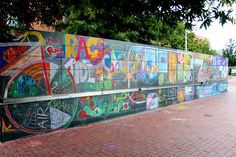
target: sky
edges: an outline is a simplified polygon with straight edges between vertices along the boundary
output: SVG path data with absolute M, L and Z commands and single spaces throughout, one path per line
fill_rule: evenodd
M 206 30 L 205 28 L 199 29 L 194 30 L 195 34 L 200 36 L 208 38 L 210 43 L 211 48 L 215 50 L 222 50 L 224 47 L 225 49 L 226 44 L 230 38 L 236 39 L 236 25 L 234 25 L 230 23 L 226 24 L 223 26 L 216 21 L 214 21 L 210 27 Z
M 228 23 L 223 26 L 217 21 L 214 21 L 210 27 L 206 30 L 204 29 L 206 28 L 199 29 L 201 23 L 197 23 L 196 26 L 196 27 L 193 32 L 198 35 L 204 37 L 208 38 L 210 43 L 211 48 L 215 50 L 223 50 L 221 49 L 225 48 L 226 44 L 230 38 L 235 39 L 236 39 L 236 24 L 234 25 L 230 23 Z M 233 5 L 233 9 L 234 9 L 233 13 L 236 13 L 236 5 Z

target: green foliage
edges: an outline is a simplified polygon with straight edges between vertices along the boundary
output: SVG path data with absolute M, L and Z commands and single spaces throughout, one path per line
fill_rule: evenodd
M 228 58 L 229 60 L 229 66 L 236 66 L 236 41 L 232 39 L 229 39 L 229 40 L 226 47 L 223 51 L 223 56 Z
M 136 1 L 128 2 L 122 0 L 118 2 L 113 0 L 102 3 L 95 1 L 88 1 L 76 5 L 68 6 L 66 14 L 65 20 L 60 22 L 56 27 L 57 30 L 63 30 L 67 33 L 76 34 L 114 39 L 142 43 L 158 45 L 159 46 L 185 50 L 184 37 L 186 27 L 192 28 L 191 22 L 198 17 L 193 15 L 198 13 L 199 17 L 206 17 L 206 12 L 210 15 L 209 9 L 202 12 L 196 6 L 205 8 L 206 6 L 200 1 L 192 6 L 192 2 L 188 2 L 188 6 L 184 6 L 187 4 L 178 4 L 182 5 L 186 8 L 180 11 L 180 10 L 169 9 L 169 5 L 173 5 L 171 1 L 155 2 L 157 1 Z M 195 40 L 195 33 L 188 33 L 188 51 L 199 52 L 207 54 L 217 55 L 216 51 L 210 50 L 209 41 L 200 41 L 198 44 Z M 186 12 L 187 8 L 194 9 L 187 14 L 188 17 L 193 16 L 187 20 L 183 17 Z M 151 7 L 157 6 L 161 7 L 161 5 L 164 5 L 163 11 L 157 10 Z M 168 10 L 170 12 L 163 14 L 161 13 Z M 177 4 L 182 2 L 176 2 Z
M 151 43 L 152 40 L 156 40 L 156 33 L 162 29 L 162 23 L 171 27 L 175 26 L 180 22 L 184 21 L 186 28 L 191 29 L 193 21 L 202 21 L 202 27 L 208 27 L 214 19 L 218 19 L 221 24 L 231 21 L 233 21 L 232 15 L 232 6 L 235 2 L 235 0 L 217 0 L 213 1 L 205 0 L 191 1 L 161 0 L 157 1 L 153 0 L 129 0 L 131 1 L 123 0 L 60 0 L 0 0 L 0 10 L 1 14 L 0 19 L 0 34 L 1 40 L 6 39 L 11 29 L 29 29 L 32 23 L 38 21 L 49 26 L 55 26 L 57 30 L 62 30 L 66 29 L 66 32 L 75 33 L 84 35 L 99 36 L 107 38 L 112 38 L 145 43 Z M 180 43 L 174 43 L 177 45 Z
M 39 21 L 43 24 L 55 27 L 56 30 L 62 30 L 67 33 L 84 35 L 136 42 L 141 43 L 152 44 L 165 47 L 169 47 L 184 50 L 184 34 L 186 28 L 192 29 L 192 21 L 199 20 L 203 21 L 202 26 L 207 27 L 210 25 L 213 19 L 220 19 L 219 21 L 223 24 L 232 20 L 231 12 L 232 10 L 231 6 L 235 3 L 235 0 L 230 0 L 210 1 L 206 0 L 192 1 L 183 1 L 163 0 L 159 1 L 147 0 L 142 0 L 138 1 L 134 0 L 129 1 L 123 0 L 118 1 L 114 0 L 105 1 L 99 0 L 49 0 L 51 1 L 45 0 L 2 0 L 0 3 L 0 10 L 1 14 L 0 19 L 0 41 L 9 41 L 9 33 L 11 29 L 17 29 L 19 30 L 30 29 L 33 22 Z M 208 41 L 201 41 L 200 43 L 196 43 L 194 33 L 188 33 L 188 51 L 199 52 L 207 54 L 216 54 L 216 51 L 210 50 Z M 227 5 L 227 9 L 221 8 Z
M 95 17 L 95 13 L 103 13 L 103 10 L 95 10 L 90 7 L 94 6 L 88 5 L 87 8 L 85 7 L 78 9 L 74 6 L 69 9 L 69 15 L 66 21 L 63 22 L 58 25 L 57 29 L 63 29 L 66 33 L 87 35 L 90 36 L 108 38 L 126 41 L 136 42 L 157 45 L 157 46 L 173 48 L 184 50 L 185 46 L 185 41 L 184 37 L 185 31 L 185 26 L 183 22 L 180 22 L 176 24 L 171 26 L 166 24 L 159 20 L 152 14 L 143 19 L 141 23 L 135 19 L 137 18 L 133 16 L 122 17 L 120 16 L 112 20 L 107 20 L 96 18 Z M 205 53 L 206 54 L 214 54 L 210 48 L 209 41 L 202 41 L 198 44 L 195 39 L 195 34 L 191 32 L 192 33 L 188 33 L 188 49 L 189 51 Z M 114 13 L 111 13 L 111 16 L 118 16 Z M 84 17 L 84 20 L 80 19 Z M 93 22 L 95 18 L 96 22 Z M 141 30 L 138 28 L 141 27 Z M 133 29 L 130 27 L 134 27 Z
M 64 14 L 64 13 L 60 11 L 63 11 L 63 5 L 61 4 L 61 0 L 1 0 L 0 3 L 0 14 L 1 12 L 0 21 L 0 41 L 9 41 L 9 36 L 11 29 L 23 30 L 30 29 L 33 22 L 41 22 L 44 24 L 51 26 L 58 20 L 60 20 Z
M 67 11 L 65 15 L 66 18 L 65 25 L 69 22 L 71 16 L 76 18 L 72 18 L 77 20 L 86 21 L 88 25 L 94 25 L 94 22 L 98 22 L 100 27 L 96 28 L 106 28 L 106 30 L 110 30 L 111 32 L 115 32 L 134 31 L 138 33 L 140 40 L 137 35 L 135 40 L 146 41 L 146 36 L 153 38 L 154 35 L 152 31 L 156 31 L 159 30 L 161 25 L 155 25 L 156 23 L 161 22 L 169 26 L 173 27 L 180 22 L 184 21 L 185 25 L 188 29 L 192 29 L 192 21 L 202 21 L 202 27 L 208 27 L 212 23 L 213 19 L 219 19 L 220 23 L 223 24 L 233 20 L 231 15 L 232 11 L 232 4 L 235 3 L 235 0 L 224 0 L 210 1 L 206 0 L 192 1 L 178 1 L 168 0 L 170 1 L 163 0 L 159 1 L 147 0 L 142 0 L 138 1 L 134 0 L 129 1 L 123 0 L 116 1 L 116 0 L 103 1 L 99 0 L 88 0 L 86 1 L 82 1 L 78 4 L 68 5 L 67 7 Z M 98 33 L 101 36 L 112 38 L 112 34 L 108 34 L 102 31 Z M 85 33 L 92 34 L 93 32 L 89 30 L 85 29 Z M 61 27 L 56 27 L 59 29 Z M 83 30 L 79 31 L 82 32 Z
M 173 48 L 183 50 L 185 50 L 185 28 L 183 23 L 179 23 L 176 27 L 171 27 L 164 25 L 163 24 L 162 30 L 161 28 L 159 32 L 156 32 L 158 37 L 155 44 L 159 46 Z M 213 55 L 217 55 L 219 54 L 215 51 L 210 49 L 210 44 L 208 40 L 206 40 L 196 41 L 196 37 L 194 33 L 192 32 L 187 32 L 187 45 L 188 51 L 196 52 Z

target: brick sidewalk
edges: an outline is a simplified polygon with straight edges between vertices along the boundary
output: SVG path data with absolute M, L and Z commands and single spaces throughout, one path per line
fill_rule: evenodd
M 236 79 L 232 77 L 229 81 L 231 85 L 229 92 L 221 95 L 202 99 L 177 105 L 173 105 L 163 109 L 138 114 L 115 119 L 109 121 L 92 124 L 82 127 L 73 128 L 55 132 L 48 134 L 7 142 L 0 145 L 0 157 L 52 157 L 82 157 L 86 156 L 91 157 L 113 156 L 118 157 L 130 157 L 134 156 L 147 157 L 151 156 L 156 157 L 158 156 L 163 157 L 199 157 L 203 156 L 208 157 L 225 157 L 236 156 Z

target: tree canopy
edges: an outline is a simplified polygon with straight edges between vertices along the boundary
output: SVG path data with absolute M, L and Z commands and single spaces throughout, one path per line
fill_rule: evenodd
M 167 30 L 163 29 L 163 25 L 170 27 L 175 27 L 180 22 L 184 22 L 187 29 L 191 29 L 194 21 L 202 21 L 202 27 L 208 27 L 214 19 L 218 19 L 221 24 L 231 21 L 233 19 L 231 14 L 232 10 L 230 7 L 235 1 L 236 0 L 201 0 L 197 1 L 183 0 L 162 0 L 158 1 L 152 0 L 129 0 L 131 1 L 123 0 L 111 0 L 107 1 L 95 0 L 87 0 L 80 3 L 67 6 L 65 14 L 65 20 L 59 23 L 56 28 L 59 29 L 64 29 L 68 32 L 74 34 L 80 34 L 94 36 L 101 36 L 107 38 L 117 39 L 145 43 L 150 43 L 150 41 L 157 39 L 157 32 Z M 223 8 L 225 5 L 229 6 L 228 10 Z
M 7 40 L 9 36 L 11 29 L 15 29 L 19 30 L 30 29 L 33 22 L 35 22 L 39 21 L 48 26 L 53 26 L 57 20 L 60 20 L 64 14 L 63 10 L 61 10 L 63 7 L 63 3 L 62 3 L 58 0 L 1 0 L 0 3 L 0 15 L 1 13 L 0 20 L 0 41 Z
M 160 30 L 155 32 L 156 34 L 156 39 L 151 41 L 151 43 L 158 46 L 172 48 L 176 49 L 185 50 L 185 27 L 183 23 L 179 23 L 175 26 L 171 27 L 167 25 L 162 24 L 160 27 Z M 192 32 L 187 31 L 187 50 L 193 52 L 198 52 L 206 54 L 214 55 L 218 55 L 218 53 L 210 48 L 210 44 L 208 40 L 206 39 L 198 40 L 197 42 L 196 37 L 196 35 Z
M 96 36 L 137 42 L 148 43 L 157 39 L 157 32 L 164 31 L 162 24 L 170 27 L 174 27 L 180 22 L 184 22 L 186 28 L 191 29 L 193 25 L 193 21 L 202 21 L 202 27 L 208 27 L 214 19 L 218 19 L 221 24 L 225 24 L 225 23 L 233 20 L 231 13 L 232 13 L 232 5 L 236 0 L 198 0 L 200 1 L 184 0 L 133 0 L 128 1 L 126 0 L 77 0 L 17 0 L 0 0 L 0 25 L 1 29 L 0 33 L 0 37 L 6 37 L 7 33 L 9 33 L 10 29 L 28 29 L 33 22 L 39 21 L 43 24 L 54 27 L 58 30 L 65 30 L 66 32 L 92 36 Z
M 229 60 L 229 66 L 236 66 L 236 41 L 232 39 L 229 39 L 228 43 L 227 41 L 227 45 L 226 47 L 223 51 L 223 56 L 228 58 Z

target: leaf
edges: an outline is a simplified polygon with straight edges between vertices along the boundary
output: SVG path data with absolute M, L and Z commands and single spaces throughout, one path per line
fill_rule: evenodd
M 86 105 L 83 109 L 86 113 L 87 115 L 94 116 L 94 114 L 92 110 L 87 106 Z

